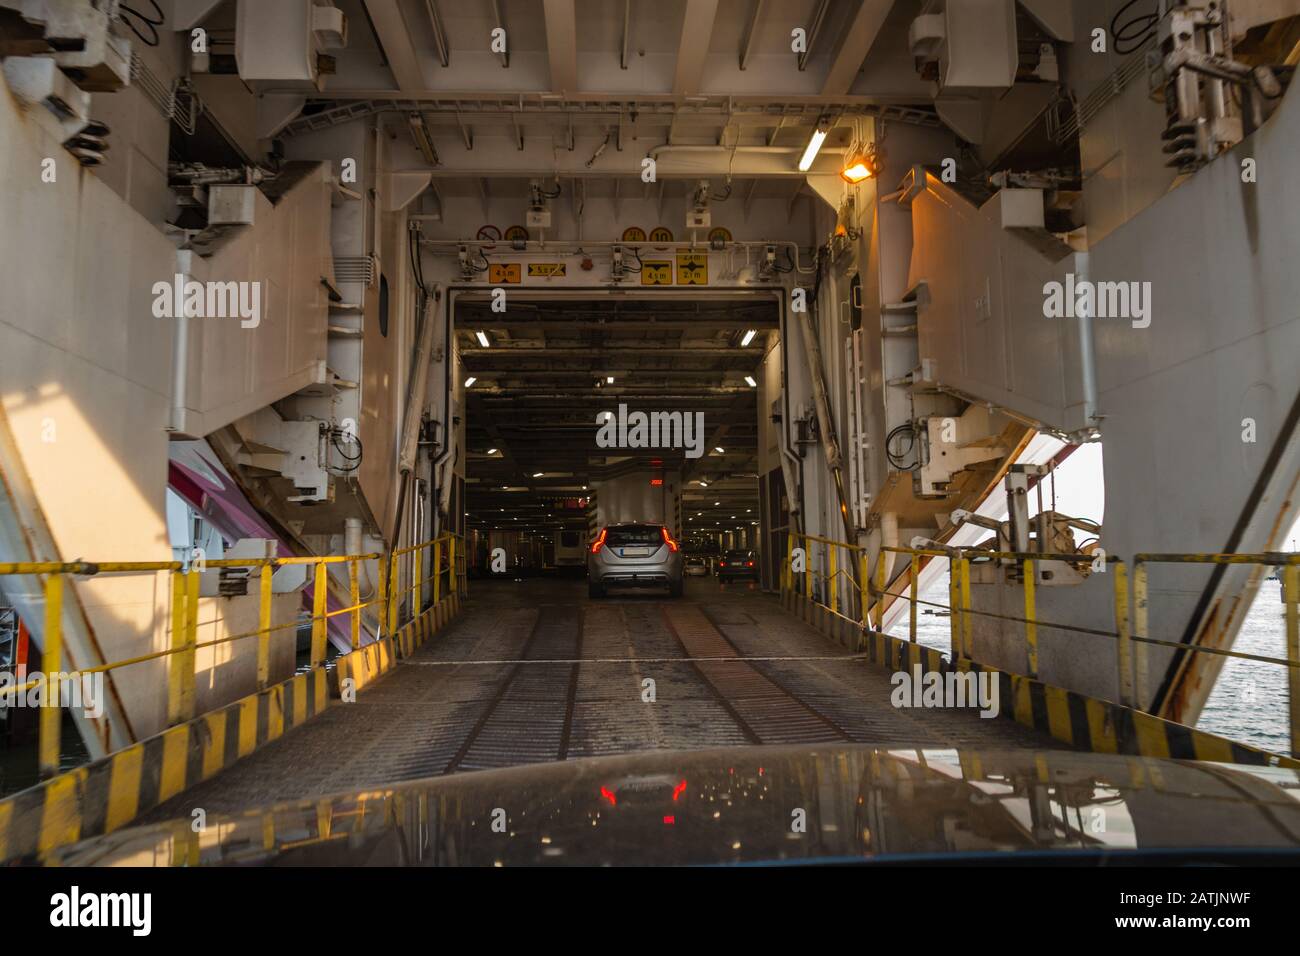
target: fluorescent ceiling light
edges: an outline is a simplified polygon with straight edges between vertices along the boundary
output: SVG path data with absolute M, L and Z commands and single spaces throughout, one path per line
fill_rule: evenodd
M 537 472 L 532 475 L 533 478 L 539 478 L 543 476 L 545 472 Z
M 613 384 L 615 381 L 615 376 L 609 374 L 606 378 L 606 382 L 609 384 Z
M 488 455 L 493 455 L 497 453 L 498 449 L 494 448 L 489 448 L 486 453 Z
M 751 387 L 756 387 L 757 384 L 755 380 L 752 376 L 746 375 L 744 378 L 747 384 Z
M 798 164 L 799 171 L 808 172 L 829 132 L 830 125 L 828 120 L 820 120 L 812 133 L 806 148 Z
M 475 334 L 481 346 L 485 348 L 489 348 L 491 344 L 490 340 L 485 331 L 477 330 Z
M 471 387 L 477 380 L 475 376 L 470 376 L 464 381 L 464 386 L 467 388 Z
M 725 454 L 725 449 L 719 446 L 715 446 L 715 452 L 719 454 Z
M 756 335 L 756 330 L 751 329 L 746 332 L 741 342 L 741 347 L 747 347 Z

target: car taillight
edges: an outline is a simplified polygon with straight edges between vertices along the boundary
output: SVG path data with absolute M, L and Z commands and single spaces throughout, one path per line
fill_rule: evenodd
M 667 528 L 664 526 L 661 530 L 664 542 L 667 544 L 672 552 L 677 552 L 679 549 L 679 544 L 670 535 Z
M 597 554 L 601 550 L 605 543 L 607 534 L 607 529 L 602 529 L 597 538 L 593 543 L 591 547 L 591 554 Z
M 745 563 L 747 567 L 751 567 L 755 566 L 753 561 L 749 561 Z
M 720 567 L 726 567 L 726 561 L 720 561 L 719 564 Z

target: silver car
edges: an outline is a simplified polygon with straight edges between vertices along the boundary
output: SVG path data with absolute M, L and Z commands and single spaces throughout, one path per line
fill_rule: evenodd
M 680 597 L 683 592 L 683 557 L 679 544 L 664 526 L 653 524 L 617 524 L 603 528 L 591 545 L 587 559 L 590 598 L 604 597 L 609 587 L 628 586 L 651 586 L 668 587 L 671 596 Z

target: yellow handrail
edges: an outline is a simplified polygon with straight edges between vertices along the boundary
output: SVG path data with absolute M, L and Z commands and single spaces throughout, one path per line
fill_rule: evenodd
M 974 618 L 981 617 L 1023 624 L 1024 628 L 1028 676 L 1039 677 L 1039 631 L 1044 628 L 1117 640 L 1117 669 L 1121 703 L 1141 710 L 1148 678 L 1148 647 L 1155 646 L 1286 666 L 1289 674 L 1289 718 L 1293 753 L 1300 750 L 1300 553 L 1139 553 L 1134 556 L 1131 576 L 1127 562 L 1103 552 L 1103 559 L 1113 572 L 1114 631 L 1040 620 L 1036 607 L 1040 562 L 1096 563 L 1097 555 L 1081 553 L 1008 552 L 956 547 L 916 548 L 887 545 L 876 549 L 876 573 L 868 579 L 869 548 L 811 534 L 789 532 L 780 582 L 784 591 L 795 593 L 801 590 L 794 563 L 796 549 L 803 549 L 803 596 L 841 618 L 836 583 L 839 575 L 837 550 L 859 554 L 860 614 L 855 620 L 864 627 L 882 631 L 886 598 L 909 601 L 908 639 L 915 642 L 918 605 L 928 605 L 949 611 L 952 659 L 971 659 Z M 1150 637 L 1147 565 L 1155 563 L 1276 566 L 1281 569 L 1287 625 L 1287 655 L 1285 659 Z M 976 609 L 971 606 L 970 564 L 993 559 L 1019 566 L 1024 594 L 1024 617 Z M 949 604 L 922 600 L 918 595 L 919 561 L 927 557 L 951 559 Z M 906 592 L 888 589 L 889 564 L 884 554 L 908 556 Z M 816 543 L 828 547 L 826 570 L 815 569 L 809 545 Z M 821 584 L 821 600 L 814 596 L 814 581 Z
M 362 611 L 379 607 L 379 627 L 391 634 L 396 632 L 401 598 L 415 591 L 411 617 L 420 614 L 420 587 L 432 580 L 435 603 L 441 592 L 441 550 L 445 541 L 448 552 L 448 595 L 461 591 L 461 568 L 456 562 L 455 540 L 465 537 L 447 531 L 433 539 L 386 553 L 212 559 L 186 565 L 181 561 L 131 562 L 0 562 L 0 576 L 43 575 L 45 616 L 42 646 L 42 675 L 5 690 L 4 696 L 15 696 L 46 684 L 43 700 L 57 706 L 43 707 L 39 724 L 38 759 L 42 777 L 59 772 L 61 746 L 58 684 L 65 678 L 96 674 L 155 660 L 169 658 L 167 709 L 169 726 L 194 718 L 197 651 L 257 637 L 257 688 L 263 691 L 270 683 L 269 639 L 272 633 L 311 623 L 311 666 L 319 666 L 325 659 L 328 619 L 349 614 L 351 647 L 361 647 Z M 65 578 L 168 571 L 172 578 L 169 646 L 165 649 L 80 669 L 64 676 L 62 619 Z M 259 612 L 257 629 L 204 641 L 197 640 L 200 571 L 224 568 L 259 569 Z M 276 567 L 305 564 L 314 567 L 312 615 L 307 623 L 297 619 L 276 625 L 272 620 L 272 573 Z M 347 564 L 347 606 L 328 611 L 330 579 L 327 566 Z M 379 583 L 375 600 L 360 600 L 360 562 L 379 561 Z M 398 557 L 415 553 L 413 581 L 401 588 Z M 434 575 L 421 579 L 419 553 L 428 547 L 434 548 Z

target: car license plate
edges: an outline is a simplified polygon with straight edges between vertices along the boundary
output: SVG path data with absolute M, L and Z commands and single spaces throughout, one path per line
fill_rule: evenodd
M 628 547 L 619 550 L 620 557 L 642 557 L 647 556 L 652 553 L 652 549 L 645 547 Z

